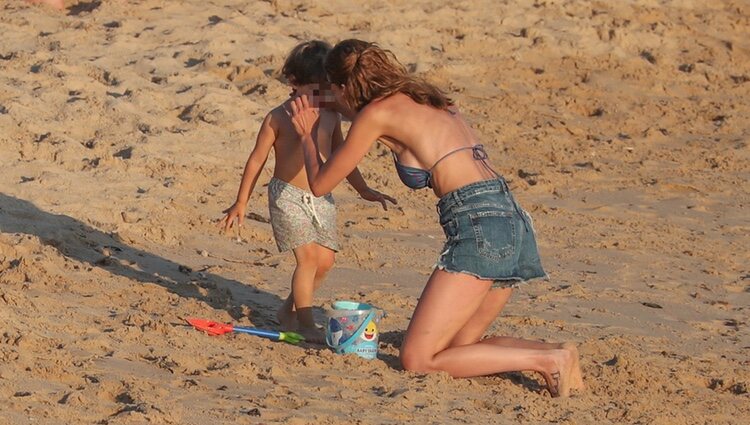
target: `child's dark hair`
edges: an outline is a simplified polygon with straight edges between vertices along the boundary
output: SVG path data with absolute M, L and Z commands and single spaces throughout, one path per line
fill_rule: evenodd
M 321 84 L 326 82 L 325 59 L 332 46 L 324 41 L 316 40 L 312 40 L 300 44 L 293 48 L 289 54 L 281 70 L 282 75 L 292 84 L 299 86 L 316 83 Z

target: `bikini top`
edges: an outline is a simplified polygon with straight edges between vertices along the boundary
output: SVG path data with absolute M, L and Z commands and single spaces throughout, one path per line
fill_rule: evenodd
M 400 179 L 406 186 L 412 189 L 432 188 L 432 171 L 442 160 L 455 153 L 462 150 L 471 149 L 475 160 L 480 160 L 484 162 L 488 157 L 482 143 L 477 145 L 461 147 L 449 152 L 438 160 L 427 170 L 415 167 L 412 167 L 400 164 L 394 152 L 393 155 L 396 169 Z

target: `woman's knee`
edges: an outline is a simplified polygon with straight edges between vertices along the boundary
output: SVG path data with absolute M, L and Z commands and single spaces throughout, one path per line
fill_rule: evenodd
M 434 356 L 417 350 L 411 349 L 407 346 L 401 348 L 399 355 L 400 361 L 404 369 L 411 372 L 424 373 L 435 371 L 432 365 L 432 359 Z

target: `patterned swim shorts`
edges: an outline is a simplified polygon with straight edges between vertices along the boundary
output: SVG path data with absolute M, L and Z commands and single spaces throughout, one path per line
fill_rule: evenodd
M 279 252 L 287 251 L 308 243 L 313 242 L 331 249 L 335 251 L 339 250 L 336 221 L 336 211 L 334 199 L 331 193 L 321 197 L 316 197 L 311 193 L 274 177 L 268 185 L 268 193 L 270 220 Z

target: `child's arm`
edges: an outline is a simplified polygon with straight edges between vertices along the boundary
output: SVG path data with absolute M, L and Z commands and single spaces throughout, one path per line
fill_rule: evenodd
M 369 187 L 357 167 L 355 167 L 353 171 L 346 177 L 347 180 L 363 199 L 373 202 L 380 202 L 385 211 L 387 209 L 387 200 L 393 204 L 397 204 L 397 201 L 393 198 Z M 343 145 L 344 141 L 343 133 L 341 129 L 341 119 L 338 115 L 336 125 L 334 129 L 331 144 L 331 152 L 333 152 L 341 146 Z
M 223 211 L 225 215 L 218 224 L 225 232 L 231 229 L 236 218 L 239 227 L 243 225 L 247 203 L 254 188 L 257 182 L 260 172 L 263 168 L 268 158 L 271 149 L 277 137 L 278 129 L 277 125 L 273 118 L 273 110 L 265 118 L 261 126 L 256 139 L 256 143 L 246 163 L 235 203 L 229 208 Z

